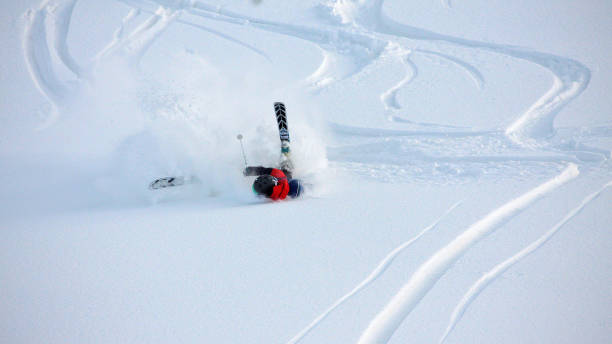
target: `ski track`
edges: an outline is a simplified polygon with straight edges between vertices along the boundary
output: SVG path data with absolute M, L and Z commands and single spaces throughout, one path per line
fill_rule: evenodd
M 513 46 L 481 42 L 445 35 L 399 23 L 385 16 L 382 11 L 385 0 L 364 1 L 350 0 L 339 0 L 334 3 L 332 11 L 341 17 L 343 22 L 370 31 L 393 36 L 426 41 L 442 41 L 464 47 L 485 50 L 531 62 L 541 66 L 551 72 L 553 76 L 553 84 L 551 89 L 515 120 L 506 130 L 506 135 L 518 144 L 529 145 L 534 145 L 537 139 L 549 137 L 554 134 L 553 122 L 557 114 L 570 102 L 584 91 L 589 83 L 591 73 L 589 69 L 577 61 L 566 58 Z
M 56 101 L 60 100 L 66 92 L 65 87 L 55 73 L 52 65 L 51 54 L 47 39 L 46 20 L 48 15 L 47 2 L 44 2 L 39 9 L 27 11 L 27 22 L 24 37 L 24 50 L 27 64 L 32 78 L 41 92 L 51 100 Z
M 397 99 L 397 92 L 412 81 L 418 76 L 418 67 L 409 59 L 409 54 L 413 53 L 419 53 L 425 55 L 432 55 L 449 61 L 466 71 L 466 72 L 475 83 L 479 90 L 484 89 L 484 77 L 477 68 L 466 62 L 458 58 L 445 54 L 433 51 L 421 49 L 415 49 L 414 51 L 410 51 L 400 48 L 394 48 L 398 52 L 394 52 L 406 67 L 407 71 L 406 77 L 393 87 L 381 94 L 380 98 L 384 105 L 386 110 L 399 110 L 402 108 Z M 390 42 L 390 46 L 395 45 Z
M 407 72 L 405 77 L 397 84 L 388 90 L 381 94 L 380 98 L 384 105 L 387 110 L 393 109 L 396 110 L 402 109 L 397 100 L 397 92 L 406 85 L 415 79 L 418 75 L 418 69 L 416 65 L 411 61 L 409 56 L 412 52 L 397 47 L 395 54 L 406 67 Z
M 401 165 L 409 161 L 411 162 L 422 161 L 434 163 L 462 163 L 523 162 L 568 163 L 566 162 L 578 163 L 580 159 L 566 155 L 552 154 L 547 155 L 535 154 L 530 155 L 508 154 L 486 155 L 432 155 L 423 150 L 387 142 L 379 142 L 370 144 L 352 145 L 347 147 L 329 148 L 328 153 L 329 160 L 338 161 L 376 164 L 394 164 Z
M 480 294 L 485 288 L 511 267 L 538 249 L 554 236 L 562 227 L 574 217 L 578 215 L 588 204 L 600 196 L 603 191 L 612 186 L 612 180 L 595 192 L 586 197 L 579 205 L 568 213 L 563 219 L 550 229 L 542 236 L 525 248 L 484 274 L 478 281 L 471 286 L 469 290 L 462 298 L 460 302 L 454 309 L 446 330 L 439 342 L 443 344 L 471 304 Z
M 324 57 L 319 69 L 306 80 L 317 88 L 324 87 L 335 81 L 343 80 L 358 72 L 380 56 L 382 49 L 393 42 L 377 38 L 376 33 L 395 37 L 431 41 L 442 41 L 468 48 L 486 50 L 535 63 L 550 71 L 553 76 L 553 84 L 550 90 L 537 101 L 505 130 L 506 135 L 517 144 L 533 145 L 537 139 L 549 137 L 554 133 L 553 123 L 556 116 L 569 102 L 582 93 L 590 81 L 590 70 L 578 62 L 570 59 L 513 46 L 481 42 L 449 36 L 398 23 L 385 16 L 381 10 L 385 0 L 367 1 L 337 1 L 329 6 L 332 14 L 340 18 L 343 24 L 350 24 L 362 31 L 348 31 L 340 27 L 333 30 L 325 30 L 296 25 L 278 23 L 246 16 L 197 1 L 181 5 L 188 13 L 205 18 L 242 25 L 249 25 L 260 29 L 306 40 L 316 44 L 323 50 Z M 465 69 L 481 88 L 484 84 L 484 77 L 476 68 L 458 58 L 441 53 L 428 51 L 449 60 Z M 399 106 L 393 96 L 400 87 L 395 86 L 380 97 L 387 108 L 395 108 Z M 401 83 L 400 88 L 408 82 L 405 78 Z
M 61 81 L 55 73 L 52 63 L 50 50 L 47 39 L 46 21 L 48 14 L 47 5 L 49 1 L 44 1 L 38 9 L 27 11 L 26 16 L 27 20 L 24 33 L 23 44 L 26 66 L 35 85 L 39 90 L 52 105 L 52 110 L 49 116 L 41 126 L 42 129 L 51 125 L 56 122 L 59 116 L 59 108 L 67 96 L 68 92 L 68 87 Z
M 387 45 L 387 42 L 368 35 L 340 29 L 326 30 L 297 25 L 274 22 L 246 16 L 221 9 L 195 1 L 190 9 L 189 13 L 213 20 L 218 20 L 256 27 L 263 30 L 305 40 L 315 44 L 322 50 L 323 60 L 320 66 L 307 80 L 315 89 L 319 89 L 337 81 L 343 80 L 359 72 L 366 66 L 379 57 Z
M 392 115 L 388 117 L 390 121 L 399 123 L 412 124 L 424 127 L 432 127 L 452 129 L 460 129 L 464 130 L 469 129 L 469 127 L 461 126 L 450 125 L 437 123 L 412 121 L 402 117 L 394 115 Z
M 195 23 L 189 21 L 184 19 L 179 18 L 174 21 L 176 22 L 185 25 L 193 27 L 212 34 L 236 44 L 244 47 L 265 58 L 268 62 L 272 61 L 268 54 L 252 45 L 228 35 L 219 31 L 203 25 Z M 147 8 L 146 4 L 135 0 L 116 0 L 132 7 L 132 11 L 140 11 L 145 12 L 150 14 L 154 14 L 155 10 Z
M 167 28 L 177 17 L 181 12 L 160 7 L 151 16 L 137 27 L 127 36 L 123 35 L 123 28 L 127 22 L 131 19 L 132 13 L 129 13 L 122 23 L 120 29 L 120 35 L 107 46 L 102 53 L 97 55 L 103 58 L 118 54 L 122 54 L 132 66 L 136 66 L 144 55 L 147 50 L 153 43 Z
M 456 57 L 441 53 L 429 50 L 420 49 L 416 49 L 415 52 L 427 55 L 431 55 L 440 57 L 449 61 L 465 70 L 470 77 L 475 83 L 479 90 L 483 89 L 485 84 L 485 80 L 483 75 L 477 68 L 466 62 Z
M 70 99 L 75 97 L 79 85 L 77 80 L 64 81 L 57 77 L 52 52 L 58 57 L 60 63 L 73 72 L 78 79 L 91 73 L 79 65 L 72 56 L 69 51 L 67 40 L 72 14 L 77 1 L 73 0 L 54 2 L 50 0 L 42 2 L 37 10 L 29 10 L 26 14 L 27 21 L 23 41 L 23 47 L 26 63 L 32 79 L 39 90 L 51 103 L 53 110 L 50 117 L 41 127 L 45 128 L 56 122 L 59 117 L 59 109 L 63 108 Z M 115 53 L 122 48 L 125 55 L 132 63 L 137 63 L 151 44 L 168 26 L 178 14 L 160 8 L 156 14 L 152 16 L 135 30 L 128 37 L 124 37 L 123 28 L 128 21 L 135 16 L 135 12 L 130 12 L 115 35 L 114 40 L 102 51 L 96 55 L 96 62 Z M 47 23 L 53 30 L 49 39 L 47 33 Z M 50 42 L 54 49 L 50 49 Z
M 106 47 L 99 52 L 94 59 L 97 63 L 112 53 L 116 48 L 124 42 L 125 38 L 125 27 L 131 23 L 141 12 L 139 9 L 132 8 L 122 20 L 121 24 L 114 33 L 113 40 L 108 43 Z
M 484 163 L 523 162 L 562 163 L 601 162 L 607 158 L 602 152 L 589 152 L 585 150 L 572 150 L 550 149 L 539 151 L 515 151 L 511 154 L 504 154 L 500 153 L 488 154 L 477 153 L 470 155 L 463 155 L 456 153 L 452 155 L 440 155 L 430 154 L 427 148 L 420 148 L 412 143 L 408 145 L 398 142 L 387 142 L 392 138 L 409 138 L 414 137 L 448 139 L 475 138 L 481 137 L 486 138 L 498 137 L 502 141 L 508 140 L 502 131 L 488 130 L 420 130 L 405 130 L 355 127 L 333 123 L 329 123 L 329 127 L 337 134 L 349 137 L 359 137 L 375 139 L 383 139 L 376 142 L 360 143 L 328 148 L 328 158 L 333 161 L 337 161 L 363 163 L 376 165 L 381 164 L 393 164 L 402 165 L 409 161 L 412 162 L 421 161 L 433 163 Z M 476 140 L 474 144 L 479 144 Z
M 270 21 L 247 16 L 198 1 L 192 1 L 188 3 L 181 3 L 179 7 L 191 15 L 215 21 L 220 21 L 237 25 L 253 27 L 258 29 L 308 41 L 316 45 L 322 50 L 323 60 L 319 68 L 305 80 L 316 90 L 329 85 L 333 82 L 341 81 L 359 72 L 366 66 L 378 58 L 389 42 L 374 37 L 368 34 L 345 30 L 339 27 L 332 29 L 321 29 L 298 25 Z M 145 1 L 127 0 L 119 0 L 134 6 L 146 6 Z M 166 2 L 159 0 L 155 2 L 161 5 Z
M 611 158 L 611 151 L 587 146 L 574 140 L 539 150 L 524 150 L 511 154 L 489 154 L 465 155 L 455 154 L 451 156 L 445 156 L 428 154 L 426 149 L 421 149 L 413 144 L 408 149 L 395 143 L 390 145 L 385 142 L 363 143 L 329 148 L 329 159 L 340 161 L 348 161 L 362 163 L 383 163 L 400 164 L 406 161 L 414 161 L 471 163 L 507 162 L 511 161 L 526 162 L 538 162 L 561 163 L 565 162 L 582 163 L 601 163 Z M 358 137 L 387 140 L 391 138 L 405 138 L 416 137 L 450 139 L 473 138 L 490 138 L 497 137 L 502 141 L 508 140 L 503 131 L 499 130 L 473 130 L 429 123 L 416 123 L 396 117 L 391 117 L 391 121 L 403 121 L 423 126 L 445 128 L 441 130 L 406 130 L 356 127 L 329 122 L 329 127 L 337 134 L 348 137 Z M 479 144 L 475 140 L 473 145 Z
M 456 138 L 465 137 L 483 136 L 496 134 L 502 132 L 493 130 L 426 130 L 407 130 L 387 129 L 367 128 L 344 125 L 331 122 L 328 124 L 333 131 L 339 134 L 355 136 L 370 137 L 408 137 L 412 136 L 435 137 L 452 137 Z M 428 126 L 442 126 L 444 125 L 426 124 Z
M 269 62 L 273 62 L 271 58 L 268 54 L 252 45 L 225 34 L 221 32 L 199 24 L 192 23 L 185 20 L 180 19 L 176 22 L 186 25 L 205 31 L 227 40 L 236 44 L 244 47 L 250 50 L 259 55 L 265 59 Z
M 71 20 L 73 11 L 78 0 L 71 0 L 60 4 L 53 10 L 52 15 L 54 19 L 54 37 L 55 49 L 58 55 L 58 56 L 65 66 L 79 78 L 83 75 L 83 69 L 77 62 L 70 53 L 67 43 L 67 39 Z
M 455 263 L 463 254 L 481 240 L 522 212 L 538 200 L 551 193 L 556 189 L 579 175 L 578 167 L 571 163 L 561 174 L 496 209 L 471 226 L 447 245 L 438 251 L 417 269 L 409 280 L 384 308 L 370 323 L 359 339 L 358 344 L 376 344 L 387 343 L 390 338 L 406 317 L 414 309 L 437 282 Z
M 353 289 L 339 299 L 314 320 L 305 328 L 290 340 L 287 344 L 295 344 L 302 340 L 306 335 L 320 323 L 333 311 L 349 299 L 360 291 L 365 288 L 381 276 L 393 262 L 397 256 L 428 232 L 436 227 L 447 215 L 463 202 L 457 202 L 444 212 L 441 216 L 415 236 L 394 249 L 388 254 L 368 276 Z
M 137 65 L 140 61 L 146 52 L 153 43 L 169 26 L 180 14 L 180 11 L 177 11 L 160 7 L 156 12 L 147 22 L 143 23 L 143 27 L 139 27 L 129 38 L 128 43 L 125 45 L 125 49 L 131 57 L 132 64 Z
M 317 29 L 296 25 L 279 23 L 245 16 L 197 1 L 181 5 L 188 13 L 205 18 L 254 27 L 267 31 L 302 39 L 318 45 L 322 51 L 323 59 L 319 68 L 305 80 L 317 90 L 356 74 L 380 56 L 383 48 L 397 46 L 405 51 L 398 43 L 377 36 L 380 34 L 431 41 L 443 41 L 469 48 L 481 49 L 535 63 L 549 70 L 553 75 L 553 87 L 505 130 L 505 134 L 514 142 L 524 145 L 532 145 L 537 138 L 547 137 L 553 135 L 553 121 L 559 111 L 586 88 L 590 79 L 590 71 L 579 62 L 548 54 L 532 51 L 518 47 L 480 42 L 443 35 L 398 23 L 386 17 L 382 12 L 383 0 L 367 2 L 347 1 L 335 1 L 330 8 L 333 16 L 339 16 L 344 24 L 351 24 L 361 29 L 348 31 L 340 27 L 330 30 Z M 381 100 L 387 109 L 397 110 L 401 108 L 396 98 L 397 92 L 403 87 L 412 81 L 418 72 L 418 68 L 406 55 L 402 62 L 410 68 L 409 74 L 397 84 L 381 95 Z M 420 53 L 433 55 L 446 59 L 464 69 L 474 81 L 480 90 L 484 87 L 485 79 L 477 68 L 459 58 L 442 53 L 428 50 L 416 50 Z M 596 153 L 582 152 L 569 152 L 579 156 L 578 160 L 591 161 L 601 161 L 601 156 Z M 445 133 L 442 135 L 460 137 L 461 133 Z M 402 122 L 396 117 L 389 117 L 391 121 Z

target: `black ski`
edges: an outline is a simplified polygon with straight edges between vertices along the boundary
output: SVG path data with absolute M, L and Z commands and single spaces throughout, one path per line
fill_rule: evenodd
M 187 177 L 183 176 L 166 177 L 160 178 L 155 180 L 149 184 L 149 189 L 154 190 L 185 185 L 190 184 L 199 184 L 200 180 L 196 176 L 192 175 Z
M 154 181 L 150 183 L 149 188 L 153 190 L 158 189 L 183 185 L 185 181 L 184 177 L 180 176 L 176 177 L 166 177 L 157 179 Z
M 280 102 L 274 102 L 274 108 L 278 126 L 281 143 L 286 141 L 287 143 L 290 142 L 287 119 L 286 110 L 284 103 Z
M 281 168 L 289 171 L 293 170 L 293 165 L 290 159 L 290 138 L 289 134 L 287 116 L 286 109 L 284 103 L 280 102 L 274 102 L 274 108 L 279 131 L 279 135 L 281 143 L 281 149 L 280 166 Z

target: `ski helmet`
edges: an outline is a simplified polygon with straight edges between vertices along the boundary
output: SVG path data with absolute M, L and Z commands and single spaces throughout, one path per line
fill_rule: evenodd
M 274 187 L 278 184 L 278 179 L 270 175 L 261 175 L 256 178 L 253 184 L 253 190 L 255 194 L 261 195 L 270 196 Z

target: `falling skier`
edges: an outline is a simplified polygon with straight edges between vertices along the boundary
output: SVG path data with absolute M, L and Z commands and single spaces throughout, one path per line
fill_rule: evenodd
M 243 172 L 244 176 L 258 176 L 253 183 L 252 189 L 255 194 L 275 200 L 280 200 L 284 199 L 288 196 L 295 198 L 301 195 L 303 188 L 300 180 L 292 178 L 293 165 L 290 159 L 290 144 L 285 105 L 278 101 L 274 105 L 281 143 L 281 159 L 279 168 L 275 168 L 259 166 L 247 166 Z
M 303 190 L 303 183 L 298 179 L 292 179 L 293 164 L 290 159 L 290 144 L 285 105 L 278 101 L 274 105 L 281 143 L 281 157 L 279 167 L 275 168 L 259 166 L 247 166 L 245 155 L 245 169 L 242 173 L 246 176 L 257 176 L 252 186 L 253 192 L 259 196 L 265 197 L 275 200 L 281 200 L 289 196 L 293 198 L 300 196 Z M 195 176 L 189 177 L 178 176 L 176 177 L 166 177 L 157 179 L 148 185 L 151 190 L 180 186 L 186 184 L 198 183 L 199 179 Z M 238 135 L 237 139 L 242 140 L 242 135 Z
M 300 196 L 302 191 L 302 183 L 297 179 L 291 179 L 292 175 L 290 171 L 283 169 L 273 168 L 269 168 L 261 166 L 250 166 L 245 168 L 244 173 L 245 176 L 258 176 L 253 183 L 252 189 L 255 194 L 275 200 L 281 200 L 289 196 L 293 198 Z

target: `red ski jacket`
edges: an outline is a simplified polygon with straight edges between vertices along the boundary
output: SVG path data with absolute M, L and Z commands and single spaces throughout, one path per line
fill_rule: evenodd
M 280 200 L 285 199 L 289 191 L 289 184 L 286 176 L 281 169 L 272 169 L 270 175 L 277 178 L 279 182 L 273 189 L 272 193 L 269 197 L 273 200 Z
M 246 167 L 244 174 L 248 176 L 252 176 L 268 174 L 278 179 L 278 184 L 274 186 L 270 195 L 267 195 L 267 197 L 273 200 L 282 200 L 286 198 L 290 190 L 288 179 L 292 177 L 290 171 L 281 170 L 281 169 L 262 167 L 264 166 L 257 166 L 255 167 Z

